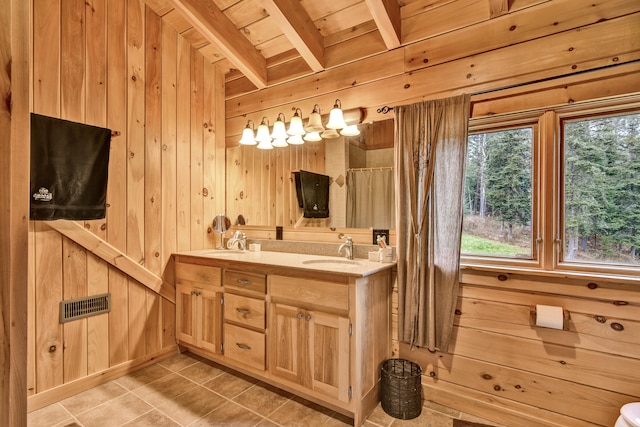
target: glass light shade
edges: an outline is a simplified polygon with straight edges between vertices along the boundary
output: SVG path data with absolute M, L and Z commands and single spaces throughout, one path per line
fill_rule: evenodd
M 290 135 L 304 135 L 305 131 L 302 124 L 301 111 L 298 107 L 294 115 L 291 119 L 287 133 Z M 300 114 L 297 113 L 300 111 Z
M 344 136 L 356 136 L 360 134 L 360 132 L 357 126 L 358 125 L 348 125 L 340 131 L 340 134 Z
M 337 138 L 340 136 L 336 129 L 326 129 L 321 135 L 322 138 L 325 139 L 332 139 Z
M 305 144 L 301 135 L 293 135 L 288 138 L 287 142 L 292 145 L 298 145 Z
M 323 139 L 322 138 L 319 133 L 320 132 L 308 132 L 304 137 L 303 139 L 306 141 L 313 142 L 321 141 Z
M 312 112 L 309 117 L 308 122 L 306 129 L 307 132 L 320 132 L 325 131 L 321 121 L 321 117 L 318 104 L 316 104 Z
M 269 129 L 267 125 L 263 122 L 258 126 L 257 133 L 255 140 L 259 143 L 265 141 L 270 143 L 272 139 L 269 133 Z
M 336 102 L 330 112 L 329 121 L 326 126 L 327 129 L 343 129 L 346 125 L 344 119 L 340 101 L 336 99 Z
M 264 140 L 259 142 L 257 146 L 258 149 L 268 150 L 269 149 L 273 149 L 273 147 L 270 141 L 271 140 Z
M 253 129 L 246 127 L 243 131 L 241 140 L 239 142 L 240 144 L 245 145 L 256 145 L 256 141 L 254 135 Z
M 275 147 L 284 147 L 288 146 L 286 139 L 282 138 L 274 138 L 274 140 L 272 142 L 272 146 Z
M 274 122 L 273 129 L 271 136 L 274 139 L 285 139 L 287 138 L 287 134 L 285 125 L 284 121 L 278 119 L 278 120 Z

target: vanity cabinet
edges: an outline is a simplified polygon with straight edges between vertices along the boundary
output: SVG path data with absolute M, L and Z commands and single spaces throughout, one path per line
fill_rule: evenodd
M 269 372 L 277 377 L 295 382 L 319 393 L 343 402 L 348 402 L 351 394 L 350 387 L 350 371 L 351 323 L 348 312 L 349 306 L 348 285 L 307 279 L 275 275 L 269 278 L 271 302 L 269 329 L 272 335 L 270 341 Z
M 224 270 L 224 278 L 223 282 L 225 291 L 224 300 L 224 353 L 225 357 L 260 371 L 264 371 L 266 362 L 266 305 L 265 301 L 266 283 L 266 276 L 262 274 L 256 274 L 231 270 Z
M 297 266 L 286 260 L 286 254 L 258 254 L 233 256 L 228 254 L 219 258 L 186 254 L 176 254 L 177 340 L 195 353 L 353 418 L 358 427 L 379 402 L 380 364 L 391 356 L 391 267 L 372 263 L 362 272 L 323 269 L 306 267 L 301 256 Z M 206 318 L 207 325 L 200 323 Z
M 176 338 L 182 343 L 195 346 L 216 354 L 221 353 L 222 335 L 222 304 L 221 269 L 209 266 L 202 266 L 177 262 L 175 271 L 176 283 Z

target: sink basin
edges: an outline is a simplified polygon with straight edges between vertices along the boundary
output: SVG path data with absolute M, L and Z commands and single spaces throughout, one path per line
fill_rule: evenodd
M 308 260 L 302 261 L 302 264 L 310 265 L 311 264 L 326 264 L 353 265 L 360 265 L 358 261 L 345 259 L 338 259 L 334 260 L 326 259 L 310 259 L 312 260 Z

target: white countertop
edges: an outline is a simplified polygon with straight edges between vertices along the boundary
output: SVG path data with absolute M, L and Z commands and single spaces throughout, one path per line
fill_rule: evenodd
M 265 251 L 246 251 L 215 249 L 199 250 L 175 253 L 178 255 L 182 255 L 237 262 L 246 262 L 256 264 L 303 269 L 307 270 L 343 274 L 360 277 L 364 277 L 386 269 L 392 268 L 396 263 L 386 263 L 374 262 L 364 259 L 356 259 L 350 260 L 340 257 Z

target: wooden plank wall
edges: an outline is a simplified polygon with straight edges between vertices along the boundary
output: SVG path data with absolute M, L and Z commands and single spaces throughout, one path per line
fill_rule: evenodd
M 213 246 L 213 236 L 207 233 L 207 227 L 215 212 L 224 211 L 224 83 L 222 74 L 141 0 L 33 0 L 33 112 L 112 129 L 106 219 L 83 222 L 84 233 L 91 233 L 115 252 L 144 267 L 151 279 L 149 283 L 140 282 L 132 277 L 143 277 L 117 263 L 108 263 L 81 242 L 93 239 L 74 239 L 74 233 L 64 236 L 45 222 L 31 222 L 29 237 L 29 310 L 28 389 L 30 410 L 50 402 L 47 392 L 74 389 L 84 380 L 146 362 L 153 357 L 175 350 L 175 306 L 170 295 L 157 293 L 157 284 L 170 269 L 170 254 L 177 251 L 204 248 Z M 105 292 L 112 293 L 112 309 L 110 313 L 62 324 L 58 320 L 58 305 L 61 300 Z
M 29 125 L 29 4 L 20 0 L 4 1 L 0 16 L 0 69 L 0 132 L 2 139 L 0 146 L 0 179 L 3 183 L 3 188 L 0 192 L 0 203 L 3 207 L 0 213 L 0 426 L 26 426 L 26 413 L 27 407 L 26 391 L 27 320 L 27 282 L 28 224 L 26 220 L 28 213 L 28 205 L 26 197 L 28 193 L 29 148 L 24 139 L 30 134 Z
M 618 0 L 596 4 L 584 0 L 531 2 L 530 6 L 491 20 L 479 10 L 452 11 L 456 2 L 420 11 L 420 0 L 403 8 L 403 37 L 417 42 L 406 47 L 366 57 L 364 42 L 352 52 L 364 58 L 351 64 L 325 71 L 321 76 L 304 77 L 252 93 L 241 77 L 227 84 L 227 150 L 243 163 L 237 143 L 248 118 L 258 122 L 262 116 L 271 117 L 297 106 L 306 117 L 315 102 L 325 106 L 340 98 L 344 108 L 366 107 L 369 119 L 388 118 L 376 110 L 385 104 L 390 106 L 467 92 L 473 93 L 473 117 L 560 106 L 581 101 L 640 93 L 640 9 L 638 3 Z M 417 360 L 423 367 L 423 387 L 427 399 L 510 426 L 613 426 L 621 404 L 640 400 L 640 336 L 640 293 L 637 279 L 604 280 L 583 275 L 579 277 L 541 273 L 534 276 L 498 270 L 494 272 L 464 271 L 451 353 L 431 353 L 394 343 L 394 355 Z M 562 306 L 572 314 L 568 331 L 544 330 L 532 326 L 531 309 L 536 303 Z M 447 13 L 465 13 L 468 25 L 456 31 L 439 35 L 438 22 L 443 22 Z M 269 230 L 246 228 L 250 236 L 272 235 Z M 394 294 L 394 326 L 397 321 L 397 294 Z M 322 241 L 323 237 L 309 229 L 307 233 Z M 255 208 L 248 201 L 245 212 Z M 237 187 L 229 187 L 231 193 L 238 194 Z M 264 161 L 253 169 L 266 167 Z M 262 200 L 262 207 L 272 203 Z

